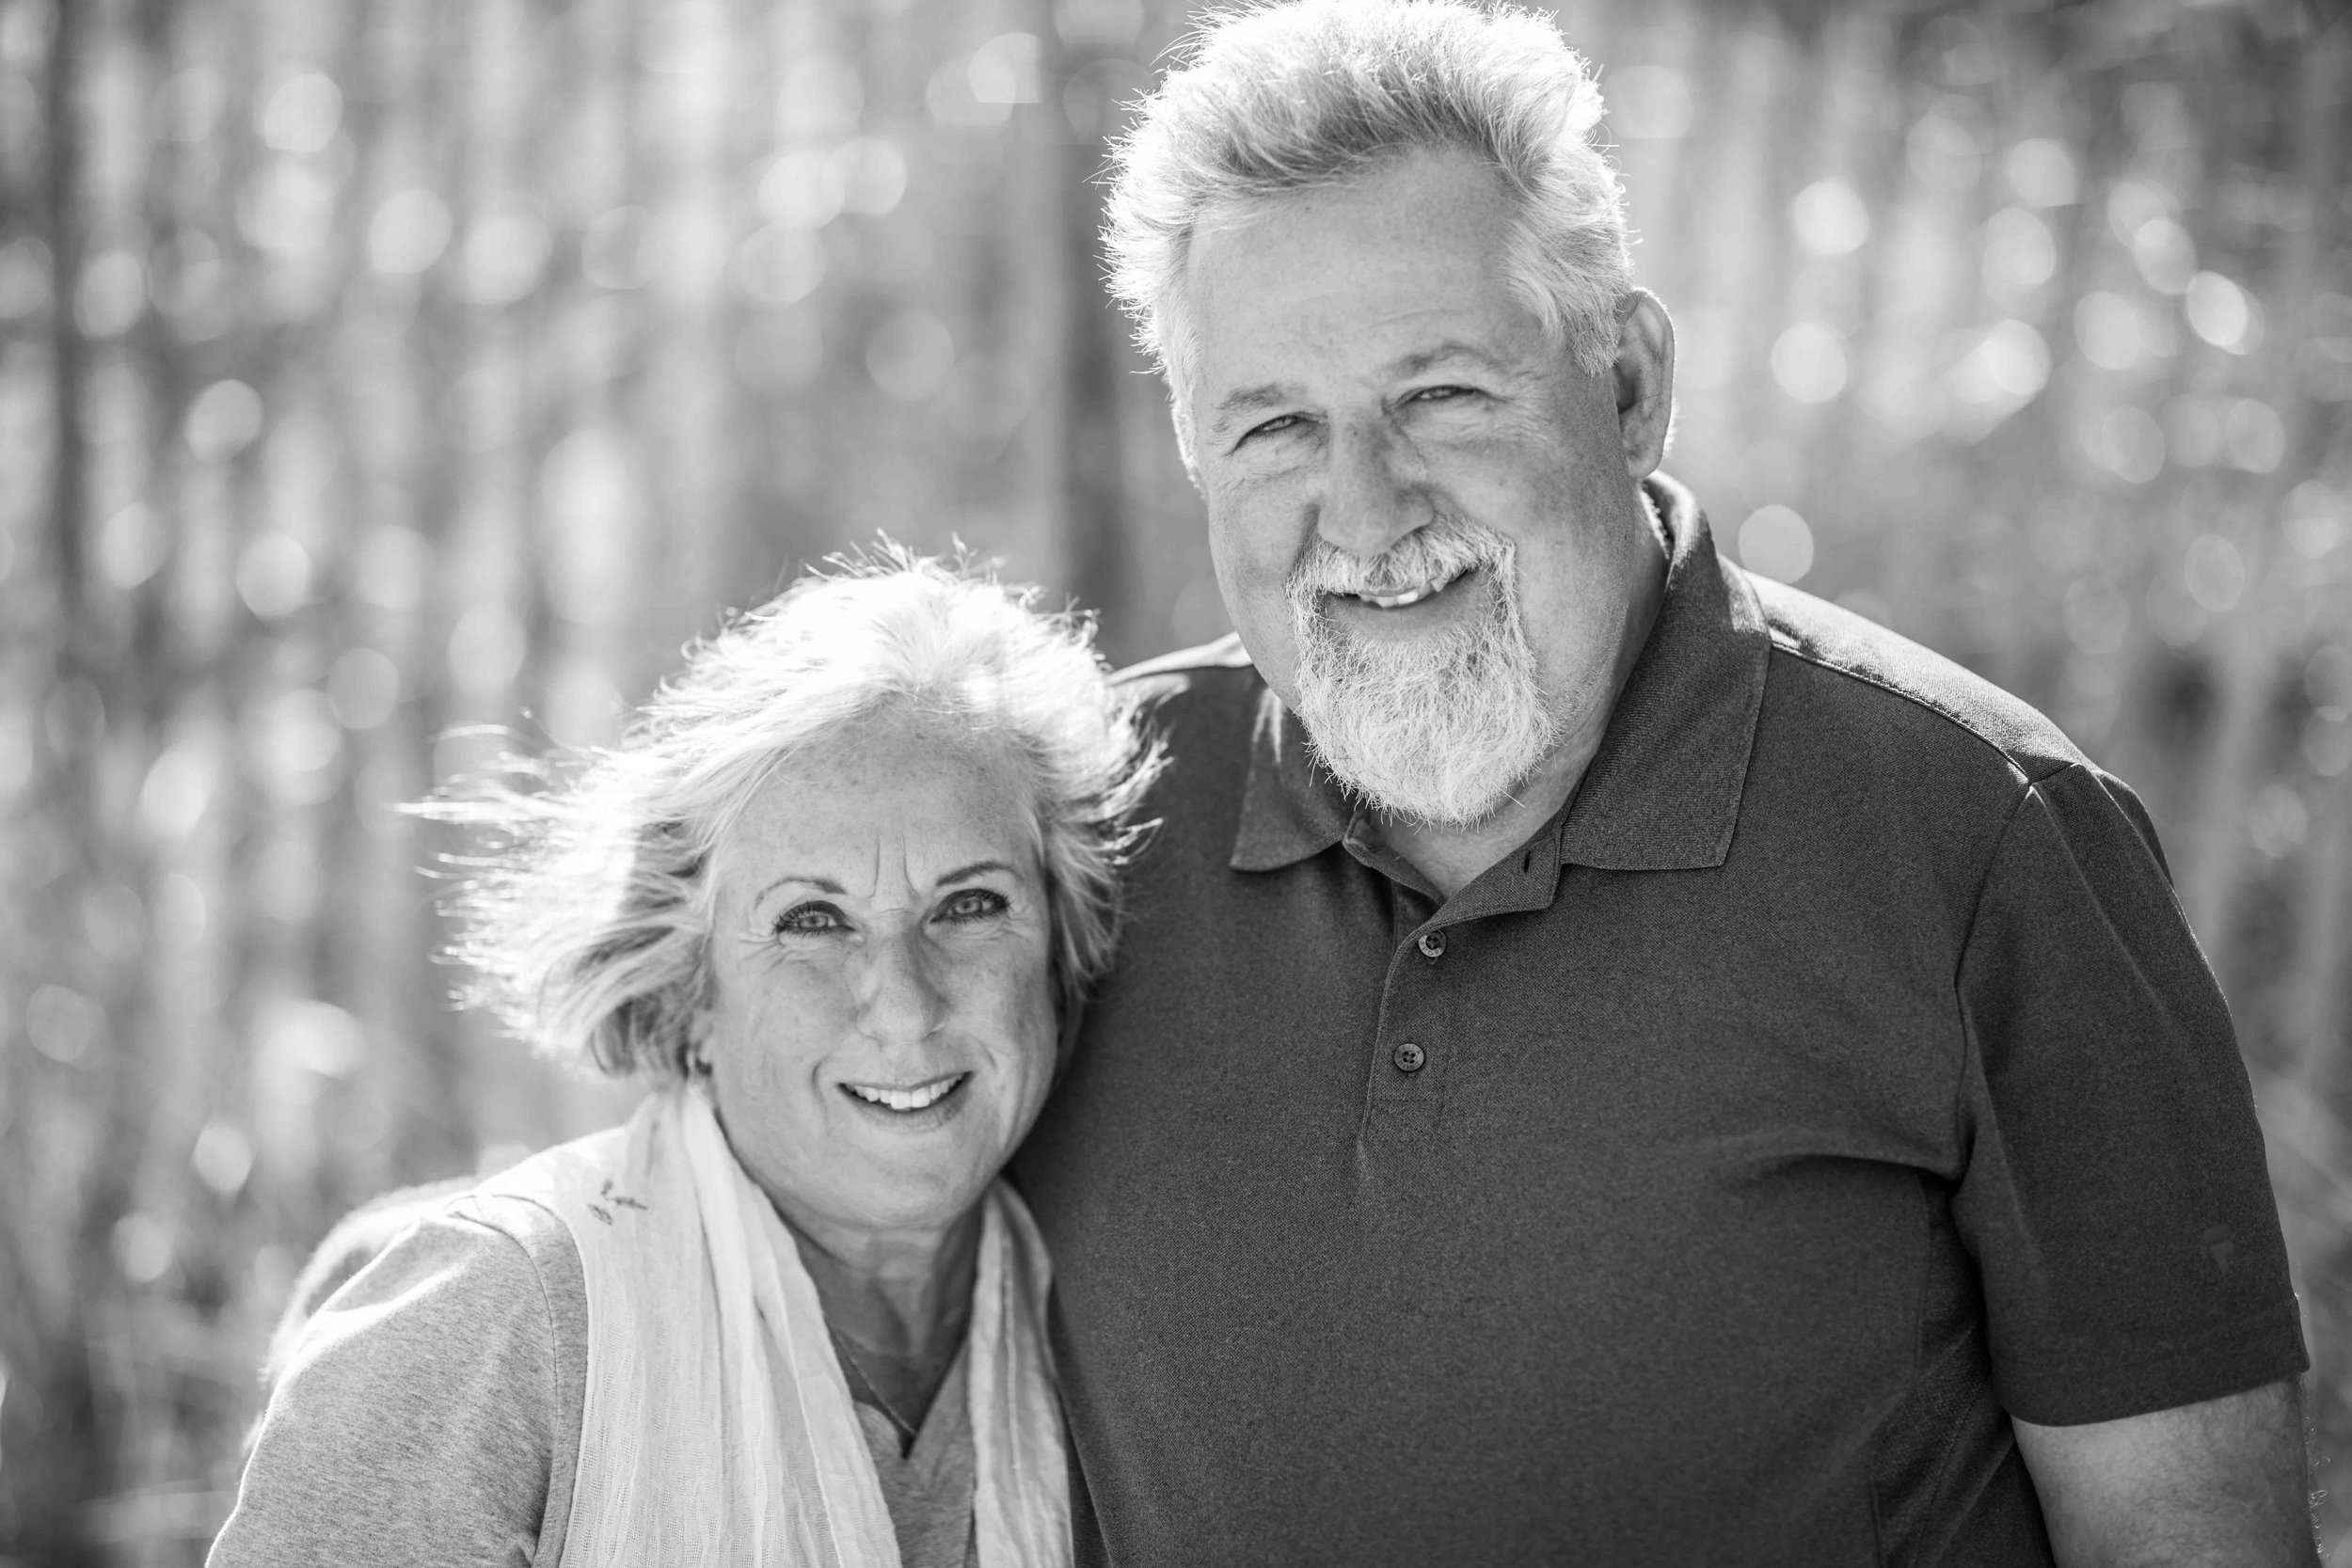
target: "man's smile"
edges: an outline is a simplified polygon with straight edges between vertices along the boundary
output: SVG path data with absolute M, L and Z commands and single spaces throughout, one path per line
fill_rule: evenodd
M 1383 592 L 1327 592 L 1320 600 L 1323 613 L 1350 632 L 1376 639 L 1413 637 L 1459 623 L 1481 612 L 1486 602 L 1480 589 L 1493 580 L 1488 567 L 1470 566 L 1422 582 Z
M 1470 568 L 1463 569 L 1415 586 L 1389 593 L 1359 592 L 1347 596 L 1384 610 L 1403 608 L 1419 603 L 1443 591 L 1465 575 Z

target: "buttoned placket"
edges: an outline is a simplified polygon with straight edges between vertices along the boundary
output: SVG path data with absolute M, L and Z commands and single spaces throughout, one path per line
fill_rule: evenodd
M 1459 984 L 1446 955 L 1475 940 L 1469 928 L 1484 917 L 1548 907 L 1558 886 L 1560 819 L 1557 816 L 1522 848 L 1489 869 L 1454 898 L 1445 901 L 1410 863 L 1385 846 L 1360 812 L 1350 824 L 1342 843 L 1353 859 L 1385 879 L 1391 900 L 1392 946 L 1371 1056 L 1363 1137 L 1368 1146 L 1419 1143 L 1438 1132 L 1453 1064 L 1472 1042 L 1460 1037 Z

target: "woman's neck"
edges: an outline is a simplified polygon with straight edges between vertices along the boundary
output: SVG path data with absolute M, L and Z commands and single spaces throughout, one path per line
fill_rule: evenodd
M 791 1233 L 832 1329 L 850 1341 L 862 1368 L 893 1403 L 924 1409 L 953 1361 L 968 1324 L 982 1218 L 977 1206 L 942 1231 L 876 1231 L 851 1230 L 798 1213 L 780 1203 L 775 1206 Z

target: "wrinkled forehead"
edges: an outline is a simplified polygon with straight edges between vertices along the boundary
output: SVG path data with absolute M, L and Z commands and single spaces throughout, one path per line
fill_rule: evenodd
M 1471 150 L 1443 146 L 1396 149 L 1303 183 L 1216 198 L 1200 208 L 1189 228 L 1181 275 L 1187 293 L 1200 286 L 1204 270 L 1253 264 L 1276 265 L 1305 245 L 1387 249 L 1432 239 L 1482 240 L 1497 263 L 1520 210 L 1492 160 Z
M 1403 160 L 1354 181 L 1253 201 L 1195 232 L 1186 255 L 1181 325 L 1190 335 L 1197 369 L 1215 376 L 1261 351 L 1316 345 L 1354 355 L 1411 353 L 1411 336 L 1434 331 L 1458 337 L 1467 326 L 1509 332 L 1530 312 L 1510 283 L 1516 232 L 1511 203 L 1489 169 L 1464 156 L 1450 154 Z
M 805 872 L 866 892 L 932 879 L 954 866 L 998 860 L 1034 876 L 1041 847 L 1037 791 L 1026 759 L 1007 736 L 956 715 L 900 708 L 854 719 L 772 758 L 714 839 L 712 875 L 722 897 L 761 879 Z

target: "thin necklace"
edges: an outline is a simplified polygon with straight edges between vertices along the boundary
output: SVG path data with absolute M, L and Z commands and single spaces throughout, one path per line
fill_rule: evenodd
M 829 1333 L 846 1366 L 857 1386 L 893 1426 L 899 1439 L 902 1458 L 910 1452 L 916 1439 L 917 1431 L 882 1394 L 867 1372 L 850 1338 L 838 1328 L 829 1323 Z

